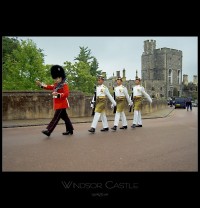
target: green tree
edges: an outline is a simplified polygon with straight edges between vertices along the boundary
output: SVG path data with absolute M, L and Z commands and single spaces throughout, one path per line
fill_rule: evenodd
M 3 90 L 29 90 L 38 89 L 38 88 L 35 84 L 35 79 L 38 78 L 40 79 L 45 76 L 44 54 L 43 54 L 41 49 L 37 49 L 36 44 L 34 44 L 32 40 L 28 40 L 26 41 L 21 41 L 19 45 L 17 45 L 17 48 L 13 49 L 10 54 L 6 54 L 6 60 L 3 64 L 3 71 L 6 73 L 3 73 Z
M 94 57 L 90 65 L 90 74 L 93 76 L 97 76 L 101 74 L 103 72 L 100 70 L 98 70 L 99 66 L 99 64 L 96 58 Z
M 85 63 L 88 63 L 89 64 L 91 59 L 95 58 L 92 56 L 91 55 L 91 50 L 87 48 L 89 47 L 84 48 L 86 47 L 78 47 L 80 48 L 80 52 L 78 56 L 74 58 L 74 60 L 80 62 L 81 61 Z
M 96 80 L 96 77 L 92 76 L 90 73 L 90 67 L 88 63 L 85 63 L 81 61 L 80 62 L 76 62 L 74 65 L 70 62 L 66 62 L 63 64 L 65 64 L 64 68 L 66 69 L 67 81 L 71 90 L 77 91 L 81 91 L 87 93 L 93 93 L 94 91 L 94 84 Z
M 96 79 L 97 75 L 101 74 L 101 72 L 98 68 L 98 62 L 96 58 L 92 56 L 91 55 L 91 50 L 86 47 L 80 47 L 80 51 L 79 55 L 73 60 L 76 60 L 75 65 L 70 62 L 67 62 L 69 61 L 64 62 L 64 68 L 66 69 L 67 81 L 71 90 L 75 90 L 80 91 L 87 93 L 93 93 L 94 91 L 94 86 L 96 83 Z
M 15 49 L 17 49 L 20 44 L 19 40 L 16 38 L 11 38 L 3 36 L 2 39 L 2 64 L 4 64 L 6 60 L 6 56 L 7 57 L 12 55 L 12 51 Z
M 94 56 L 91 55 L 91 50 L 86 47 L 78 47 L 80 48 L 80 52 L 78 56 L 73 59 L 76 61 L 81 62 L 81 61 L 85 63 L 85 64 L 89 64 L 90 69 L 89 73 L 93 76 L 97 76 L 101 74 L 101 70 L 98 70 L 99 66 L 99 64 L 97 60 Z

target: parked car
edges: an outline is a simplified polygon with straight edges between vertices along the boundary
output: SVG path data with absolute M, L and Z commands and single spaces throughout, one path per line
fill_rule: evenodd
M 198 104 L 193 101 L 192 102 L 192 107 L 198 107 Z
M 175 109 L 178 108 L 182 108 L 186 109 L 186 98 L 178 97 L 179 98 L 175 98 Z

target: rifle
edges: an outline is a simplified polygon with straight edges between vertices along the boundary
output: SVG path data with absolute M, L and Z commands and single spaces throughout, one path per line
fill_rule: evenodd
M 61 82 L 57 84 L 56 89 L 55 87 L 54 92 L 56 92 L 63 87 L 64 84 L 66 80 L 66 78 L 64 78 Z
M 116 102 L 115 90 L 113 85 L 113 97 Z M 116 111 L 117 106 L 114 106 L 113 112 L 115 115 Z
M 132 102 L 133 100 L 133 89 L 132 87 L 131 100 Z M 129 112 L 131 112 L 132 108 L 132 107 L 134 104 L 130 106 Z
M 63 86 L 66 80 L 66 78 L 64 79 L 59 83 L 57 85 L 54 90 L 54 92 L 56 92 L 60 89 L 64 87 Z M 58 95 L 54 95 L 53 98 L 59 98 Z
M 95 113 L 96 101 L 96 86 L 93 88 L 95 89 L 94 92 L 93 100 L 92 100 L 91 104 L 93 107 L 91 116 L 92 114 L 92 117 Z

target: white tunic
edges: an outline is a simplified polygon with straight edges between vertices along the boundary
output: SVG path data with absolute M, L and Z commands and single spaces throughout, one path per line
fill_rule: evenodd
M 142 97 L 140 96 L 144 95 L 150 103 L 152 103 L 152 100 L 149 94 L 146 93 L 144 87 L 139 85 L 137 85 L 133 87 L 133 97 L 135 96 Z
M 101 84 L 103 85 L 98 85 L 97 87 L 96 96 L 99 97 L 97 96 L 102 97 L 103 97 L 107 96 L 113 105 L 116 105 L 116 103 L 112 96 L 111 95 L 108 89 L 105 85 Z
M 128 103 L 132 102 L 131 101 L 129 97 L 127 88 L 125 86 L 121 85 L 120 85 L 116 87 L 115 88 L 115 96 L 118 97 L 126 97 Z

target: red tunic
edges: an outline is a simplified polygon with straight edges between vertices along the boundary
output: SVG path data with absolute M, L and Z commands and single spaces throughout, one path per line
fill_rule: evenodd
M 67 84 L 65 82 L 62 88 L 57 90 L 58 94 L 60 94 L 60 98 L 53 98 L 53 104 L 54 110 L 66 108 L 69 108 L 69 104 L 67 99 L 69 95 L 69 88 Z M 53 84 L 55 85 L 48 85 L 45 87 L 44 88 L 44 89 L 49 90 L 54 90 L 56 88 L 57 84 Z

